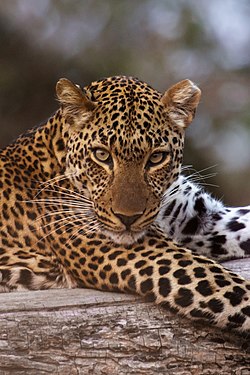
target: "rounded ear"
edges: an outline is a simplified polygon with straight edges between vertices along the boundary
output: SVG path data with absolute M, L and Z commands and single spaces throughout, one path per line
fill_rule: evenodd
M 76 85 L 69 80 L 65 78 L 61 78 L 57 83 L 56 87 L 56 91 L 57 97 L 62 106 L 63 112 L 65 116 L 69 123 L 76 122 L 73 120 L 79 120 L 80 122 L 80 117 L 87 114 L 90 114 L 96 106 L 94 102 L 89 99 L 84 91 L 77 85 Z
M 182 128 L 186 128 L 192 121 L 194 117 L 196 109 L 200 100 L 201 92 L 199 88 L 190 80 L 186 79 L 174 85 L 168 90 L 164 94 L 161 100 L 164 105 L 171 120 L 178 126 Z

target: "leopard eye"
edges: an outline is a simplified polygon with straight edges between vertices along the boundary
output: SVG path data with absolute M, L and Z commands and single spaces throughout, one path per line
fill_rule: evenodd
M 163 159 L 163 152 L 156 152 L 154 153 L 150 156 L 149 161 L 153 164 L 159 164 Z
M 146 168 L 152 168 L 162 164 L 167 158 L 169 155 L 169 153 L 165 151 L 156 151 L 152 153 L 148 160 L 147 165 L 146 163 Z
M 102 162 L 106 162 L 109 158 L 110 157 L 110 153 L 107 151 L 103 149 L 95 149 L 94 151 L 94 155 L 96 158 L 98 160 Z

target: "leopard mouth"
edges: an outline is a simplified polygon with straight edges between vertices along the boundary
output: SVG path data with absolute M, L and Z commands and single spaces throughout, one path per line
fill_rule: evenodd
M 142 225 L 135 220 L 131 223 L 127 222 L 122 222 L 122 220 L 117 220 L 118 215 L 114 215 L 116 220 L 103 220 L 104 218 L 96 215 L 102 229 L 101 228 L 102 233 L 110 239 L 114 243 L 120 245 L 131 245 L 135 243 L 145 235 L 147 229 L 151 223 L 146 220 L 143 221 Z M 138 215 L 139 219 L 143 219 L 143 215 Z
M 145 235 L 145 230 L 143 230 L 136 232 L 129 230 L 125 230 L 117 232 L 109 230 L 104 230 L 104 234 L 110 238 L 114 243 L 122 245 L 131 245 L 135 243 L 141 238 Z

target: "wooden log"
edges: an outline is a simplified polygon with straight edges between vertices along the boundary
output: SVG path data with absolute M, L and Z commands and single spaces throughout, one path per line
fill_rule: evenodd
M 0 375 L 17 374 L 43 375 L 47 374 L 68 375 L 82 374 L 105 375 L 138 375 L 142 374 L 151 375 L 175 374 L 180 375 L 197 374 L 212 375 L 250 375 L 250 354 L 242 347 L 248 342 L 232 334 L 198 324 L 191 323 L 187 320 L 173 315 L 160 307 L 134 296 L 115 293 L 106 293 L 85 289 L 75 289 L 73 290 L 54 290 L 0 294 Z M 244 267 L 237 262 L 225 265 L 234 269 L 241 267 L 250 277 L 250 263 L 244 260 Z

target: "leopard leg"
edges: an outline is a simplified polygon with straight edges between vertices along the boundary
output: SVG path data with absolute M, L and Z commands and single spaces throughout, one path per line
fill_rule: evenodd
M 92 249 L 76 256 L 74 249 L 68 251 L 64 259 L 66 265 L 72 257 L 73 252 L 75 268 L 71 271 L 79 286 L 91 287 L 102 290 L 130 292 L 144 296 L 150 300 L 169 308 L 193 320 L 201 320 L 221 328 L 233 329 L 244 334 L 250 334 L 250 283 L 239 276 L 227 270 L 212 260 L 199 255 L 195 255 L 190 251 L 177 245 L 155 233 L 149 233 L 147 237 L 143 242 L 125 247 L 114 245 L 110 242 L 105 242 L 97 236 L 82 244 L 81 239 L 77 239 L 83 249 Z
M 56 267 L 47 260 L 46 263 L 34 263 L 34 260 L 31 265 L 27 261 L 25 266 L 18 265 L 17 266 L 18 262 L 14 265 L 5 266 L 3 265 L 0 266 L 0 293 L 3 292 L 21 291 L 30 290 L 37 290 L 53 288 L 72 288 L 76 287 L 76 283 L 69 275 L 65 270 L 60 269 L 60 265 Z M 21 259 L 19 263 L 22 263 Z

